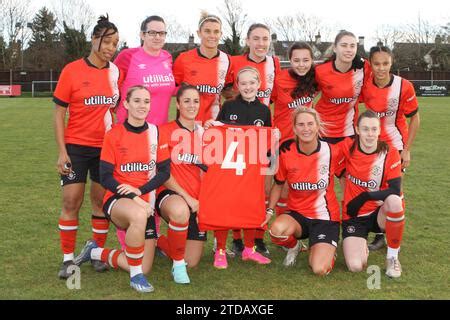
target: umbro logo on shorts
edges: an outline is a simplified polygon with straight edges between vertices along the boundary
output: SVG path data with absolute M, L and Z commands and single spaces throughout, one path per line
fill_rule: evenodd
M 147 230 L 146 231 L 146 235 L 150 236 L 154 235 L 155 230 L 153 229 L 149 229 Z
M 326 235 L 324 234 L 320 234 L 320 236 L 319 234 L 317 238 L 320 240 L 322 240 L 326 239 Z
M 354 226 L 349 226 L 347 227 L 347 231 L 350 235 L 351 234 L 355 233 L 356 229 Z

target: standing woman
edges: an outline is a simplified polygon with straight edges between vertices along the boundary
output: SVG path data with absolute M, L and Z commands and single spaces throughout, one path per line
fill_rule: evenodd
M 343 30 L 336 36 L 333 47 L 334 53 L 330 60 L 320 65 L 316 66 L 315 70 L 317 83 L 321 92 L 321 96 L 315 107 L 321 117 L 325 128 L 322 138 L 326 141 L 333 144 L 341 142 L 347 137 L 351 137 L 355 135 L 355 123 L 358 116 L 358 105 L 363 84 L 368 78 L 370 74 L 370 67 L 368 62 L 357 55 L 357 39 L 353 33 Z
M 271 101 L 271 97 L 275 82 L 275 77 L 281 71 L 279 59 L 275 56 L 269 56 L 268 53 L 270 48 L 271 40 L 270 29 L 266 25 L 259 23 L 255 23 L 250 26 L 247 33 L 246 44 L 248 48 L 246 54 L 231 57 L 232 65 L 232 72 L 234 84 L 233 88 L 237 96 L 238 91 L 236 77 L 240 69 L 248 66 L 256 68 L 259 72 L 261 76 L 261 86 L 258 91 L 257 98 L 265 105 L 270 106 Z
M 292 124 L 292 116 L 294 111 L 298 108 L 312 107 L 314 99 L 317 93 L 317 84 L 315 78 L 315 71 L 312 48 L 306 42 L 296 42 L 288 49 L 288 55 L 290 63 L 290 68 L 282 70 L 277 76 L 272 96 L 274 104 L 274 124 L 280 132 L 280 143 L 295 137 Z M 281 197 L 277 203 L 276 211 L 277 215 L 282 213 L 286 210 L 287 200 L 288 186 L 285 184 Z
M 118 123 L 124 123 L 127 117 L 127 111 L 124 107 L 124 101 L 129 87 L 137 85 L 142 85 L 150 91 L 151 95 L 151 103 L 152 107 L 147 117 L 146 121 L 152 124 L 158 125 L 167 123 L 168 119 L 168 114 L 171 98 L 175 91 L 175 80 L 172 71 L 172 57 L 170 53 L 162 49 L 165 43 L 166 35 L 166 26 L 164 20 L 158 16 L 149 16 L 141 24 L 141 30 L 140 35 L 142 46 L 137 48 L 126 49 L 120 52 L 114 62 L 119 68 L 124 75 L 124 82 L 120 89 L 122 99 L 116 113 Z M 123 248 L 125 233 L 123 230 L 117 230 L 117 237 Z M 159 233 L 159 217 L 155 216 L 158 231 Z
M 321 129 L 320 119 L 317 112 L 311 108 L 299 108 L 294 111 L 293 128 L 296 138 L 285 143 L 285 147 L 280 152 L 279 169 L 275 177 L 275 183 L 272 188 L 265 223 L 269 221 L 282 191 L 283 185 L 287 182 L 289 189 L 287 211 L 277 217 L 270 228 L 270 233 L 273 243 L 289 249 L 283 263 L 286 267 L 294 265 L 300 248 L 300 239 L 309 238 L 309 264 L 315 274 L 322 276 L 330 273 L 334 265 L 336 249 L 339 241 L 340 215 L 339 205 L 334 189 L 334 176 L 339 174 L 339 164 L 342 159 L 341 152 L 337 147 L 319 139 L 319 133 Z
M 157 191 L 156 211 L 168 224 L 167 237 L 162 234 L 158 240 L 158 245 L 173 261 L 173 275 L 176 283 L 190 283 L 189 277 L 186 272 L 186 265 L 191 268 L 197 266 L 203 253 L 204 245 L 207 239 L 206 233 L 199 230 L 197 222 L 197 214 L 199 206 L 199 197 L 202 173 L 207 168 L 200 163 L 202 148 L 201 143 L 204 129 L 194 122 L 200 107 L 200 96 L 196 87 L 182 85 L 179 89 L 176 96 L 178 114 L 177 119 L 164 125 L 159 128 L 163 141 L 169 145 L 169 151 L 172 156 L 171 167 L 171 175 L 168 181 Z
M 399 153 L 395 148 L 390 148 L 386 142 L 379 140 L 381 128 L 379 119 L 376 113 L 369 110 L 360 115 L 357 125 L 357 135 L 355 141 L 347 141 L 342 145 L 345 158 L 345 175 L 346 181 L 345 185 L 342 228 L 343 244 L 343 250 L 347 266 L 351 272 L 359 272 L 365 269 L 368 257 L 367 238 L 369 232 L 377 232 L 386 231 L 388 246 L 386 262 L 386 275 L 395 278 L 400 277 L 402 270 L 398 255 L 403 234 L 405 219 L 401 196 L 401 161 Z
M 198 29 L 197 33 L 201 41 L 200 47 L 181 53 L 174 63 L 173 73 L 177 84 L 179 85 L 183 83 L 196 86 L 200 93 L 200 109 L 196 119 L 202 123 L 210 119 L 215 119 L 219 113 L 221 104 L 221 93 L 225 86 L 231 84 L 232 80 L 230 69 L 231 65 L 230 56 L 218 49 L 219 42 L 222 35 L 222 23 L 219 17 L 203 13 L 198 25 Z
M 373 71 L 372 75 L 363 88 L 362 97 L 367 109 L 376 113 L 380 119 L 381 125 L 380 139 L 388 143 L 392 147 L 400 152 L 402 163 L 402 169 L 404 172 L 410 164 L 411 157 L 410 151 L 420 125 L 420 119 L 418 109 L 418 103 L 412 83 L 405 79 L 390 73 L 393 61 L 393 55 L 390 49 L 384 46 L 379 47 L 371 47 L 369 61 Z M 376 250 L 385 246 L 384 234 L 377 234 L 374 240 L 369 246 L 369 250 Z M 407 117 L 409 120 L 409 125 L 407 122 Z
M 61 74 L 55 91 L 53 100 L 56 104 L 54 114 L 55 137 L 59 151 L 57 166 L 58 171 L 61 175 L 62 195 L 62 209 L 59 221 L 61 247 L 64 255 L 63 264 L 58 274 L 59 278 L 66 279 L 70 276 L 67 270 L 73 263 L 79 212 L 83 201 L 88 171 L 91 179 L 90 197 L 92 209 L 92 221 L 93 238 L 101 247 L 105 243 L 109 227 L 109 223 L 102 212 L 102 201 L 105 190 L 100 184 L 99 171 L 99 160 L 105 132 L 111 128 L 112 122 L 111 108 L 116 107 L 119 97 L 120 73 L 118 68 L 110 62 L 116 52 L 119 40 L 117 27 L 106 17 L 101 16 L 94 28 L 91 40 L 92 46 L 89 56 L 75 61 L 65 66 Z M 106 270 L 105 264 L 94 262 L 93 266 L 98 271 Z M 70 116 L 65 128 L 65 118 L 68 111 Z
M 281 71 L 279 59 L 275 56 L 268 56 L 271 42 L 271 36 L 269 27 L 264 24 L 256 23 L 249 27 L 246 40 L 247 50 L 246 54 L 231 57 L 232 65 L 232 72 L 234 84 L 233 90 L 236 96 L 239 92 L 237 81 L 237 74 L 245 67 L 252 67 L 258 70 L 260 75 L 260 86 L 256 96 L 260 102 L 269 107 L 271 102 L 271 98 L 275 83 L 275 78 Z M 232 251 L 236 254 L 240 256 L 244 248 L 241 232 L 240 230 L 233 230 L 233 238 Z M 262 254 L 269 255 L 269 251 L 263 240 L 265 231 L 262 229 L 256 231 L 255 240 L 256 250 Z M 269 189 L 272 181 L 272 177 L 268 175 L 266 183 Z
M 168 119 L 168 114 L 171 98 L 175 91 L 175 80 L 172 71 L 172 57 L 170 53 L 162 49 L 165 43 L 166 35 L 166 26 L 164 20 L 158 16 L 149 16 L 141 24 L 141 30 L 140 35 L 142 46 L 137 48 L 123 49 L 114 61 L 114 62 L 124 74 L 124 81 L 120 89 L 121 93 L 122 99 L 116 113 L 118 123 L 123 123 L 127 117 L 127 112 L 123 105 L 128 88 L 135 85 L 142 85 L 149 89 L 151 94 L 152 106 L 151 110 L 147 117 L 147 122 L 157 125 L 167 123 Z
M 128 112 L 128 117 L 125 123 L 116 126 L 106 134 L 101 154 L 100 170 L 101 184 L 107 189 L 103 201 L 103 211 L 106 217 L 119 228 L 126 230 L 126 235 L 125 239 L 126 247 L 124 251 L 99 247 L 95 241 L 89 240 L 75 261 L 79 265 L 87 261 L 102 261 L 114 268 L 120 268 L 130 273 L 130 286 L 139 292 L 152 292 L 154 289 L 144 275 L 150 272 L 153 263 L 156 236 L 154 215 L 155 189 L 162 185 L 170 176 L 170 160 L 167 146 L 160 141 L 157 127 L 146 122 L 146 118 L 150 109 L 150 92 L 142 86 L 129 87 L 124 105 Z

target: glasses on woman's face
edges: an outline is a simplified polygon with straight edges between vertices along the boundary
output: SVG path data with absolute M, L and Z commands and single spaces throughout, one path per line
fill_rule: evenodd
M 151 37 L 156 37 L 158 34 L 160 37 L 164 37 L 168 34 L 167 33 L 166 31 L 160 31 L 148 30 L 150 31 L 146 31 L 142 33 L 147 34 Z

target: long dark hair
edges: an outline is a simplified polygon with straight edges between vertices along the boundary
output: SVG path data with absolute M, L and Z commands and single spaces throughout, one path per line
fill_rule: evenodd
M 116 27 L 114 23 L 110 22 L 108 14 L 105 16 L 100 16 L 97 22 L 97 24 L 94 28 L 92 33 L 92 37 L 95 38 L 100 38 L 100 40 L 98 50 L 99 52 L 104 38 L 113 35 L 118 32 L 118 28 Z
M 181 98 L 185 91 L 189 90 L 193 90 L 200 94 L 200 93 L 197 87 L 186 83 L 182 83 L 177 92 L 176 96 L 176 100 L 179 104 L 180 103 Z M 180 112 L 177 108 L 176 113 L 176 119 L 179 119 L 180 113 Z
M 304 76 L 300 76 L 291 69 L 289 70 L 289 74 L 297 81 L 297 85 L 291 94 L 292 99 L 296 99 L 306 95 L 312 97 L 316 92 L 318 86 L 315 77 L 315 71 L 314 60 L 311 68 Z M 288 53 L 289 60 L 291 60 L 294 50 L 304 49 L 309 51 L 312 61 L 314 58 L 313 51 L 310 45 L 305 42 L 296 42 L 289 48 Z
M 365 118 L 374 118 L 379 120 L 379 118 L 376 113 L 370 110 L 367 110 L 360 114 L 358 118 L 357 125 L 359 127 L 361 121 Z M 389 149 L 389 148 L 388 144 L 384 141 L 378 140 L 377 145 L 376 153 L 387 153 Z M 360 142 L 359 135 L 357 134 L 354 142 L 350 148 L 350 154 L 354 154 L 353 153 Z

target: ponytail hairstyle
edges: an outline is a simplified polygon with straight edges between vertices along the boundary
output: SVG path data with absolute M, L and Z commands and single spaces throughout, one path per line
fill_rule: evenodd
M 100 16 L 97 22 L 97 24 L 94 28 L 92 34 L 92 38 L 96 38 L 94 39 L 100 38 L 99 46 L 98 47 L 97 51 L 100 51 L 101 45 L 103 41 L 104 38 L 115 34 L 118 33 L 118 30 L 114 23 L 110 22 L 108 14 L 105 16 Z
M 202 27 L 205 22 L 214 22 L 219 23 L 222 28 L 222 22 L 220 18 L 218 16 L 209 14 L 208 13 L 207 11 L 202 10 L 201 12 L 201 16 L 198 25 L 198 30 L 201 30 Z
M 291 69 L 289 70 L 289 74 L 297 81 L 297 85 L 291 94 L 292 99 L 296 99 L 306 95 L 313 97 L 317 90 L 318 85 L 315 78 L 315 71 L 313 51 L 310 45 L 305 42 L 296 42 L 288 49 L 288 56 L 290 61 L 295 50 L 304 49 L 309 51 L 311 58 L 313 62 L 311 68 L 304 76 L 300 76 Z
M 370 110 L 365 111 L 359 115 L 357 122 L 357 126 L 359 127 L 361 121 L 365 118 L 374 118 L 379 120 L 379 118 L 376 113 Z M 377 148 L 375 152 L 378 154 L 381 153 L 386 153 L 389 151 L 389 147 L 387 143 L 384 141 L 378 140 L 377 144 Z M 358 145 L 359 146 L 360 139 L 358 133 L 351 147 L 350 148 L 350 154 L 354 154 L 353 153 Z

